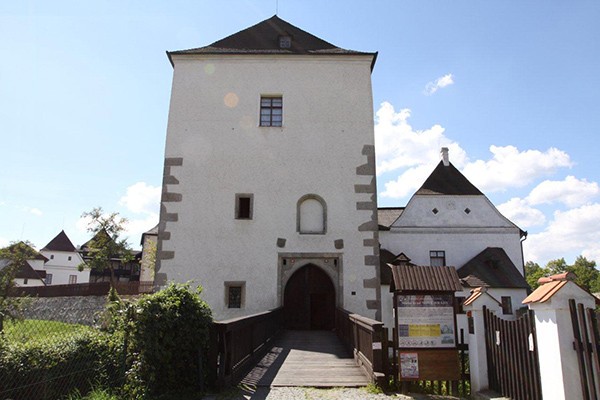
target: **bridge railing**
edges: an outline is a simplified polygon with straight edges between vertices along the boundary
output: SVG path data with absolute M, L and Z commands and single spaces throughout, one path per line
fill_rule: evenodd
M 250 365 L 256 362 L 268 349 L 269 345 L 282 328 L 283 307 L 268 311 L 244 317 L 222 321 L 214 321 L 213 326 L 211 351 L 209 357 L 213 370 L 208 372 L 212 375 L 212 379 L 219 387 L 231 384 L 241 377 L 240 374 Z
M 388 357 L 387 329 L 383 327 L 383 323 L 378 321 L 367 318 L 357 314 L 353 314 L 343 309 L 336 308 L 336 331 L 339 338 L 352 353 L 357 364 L 362 367 L 366 374 L 375 383 L 381 385 L 385 384 L 389 372 Z

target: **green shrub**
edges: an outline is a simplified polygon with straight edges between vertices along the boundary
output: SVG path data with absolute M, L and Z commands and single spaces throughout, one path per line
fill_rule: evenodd
M 209 335 L 212 322 L 212 314 L 210 308 L 200 297 L 201 287 L 194 292 L 186 285 L 172 284 L 162 291 L 140 298 L 132 310 L 124 312 L 134 317 L 133 323 L 124 325 L 129 342 L 129 349 L 132 356 L 125 391 L 133 398 L 153 398 L 189 388 L 198 388 L 202 384 L 200 374 L 200 360 L 203 360 L 202 370 L 206 371 L 206 355 L 209 343 Z
M 64 336 L 47 341 L 35 340 L 25 342 L 2 339 L 4 343 L 0 347 L 0 382 L 3 382 L 0 392 L 0 398 L 23 399 L 58 399 L 76 390 L 84 394 L 94 386 L 100 384 L 106 385 L 110 382 L 119 379 L 123 369 L 121 364 L 123 351 L 122 343 L 103 333 L 90 329 L 81 330 L 70 336 Z

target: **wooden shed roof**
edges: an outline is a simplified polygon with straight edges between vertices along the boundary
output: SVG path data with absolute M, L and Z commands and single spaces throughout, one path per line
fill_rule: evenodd
M 426 266 L 404 265 L 398 265 L 388 264 L 392 271 L 394 287 L 395 291 L 422 291 L 453 292 L 463 290 L 455 267 L 441 266 Z

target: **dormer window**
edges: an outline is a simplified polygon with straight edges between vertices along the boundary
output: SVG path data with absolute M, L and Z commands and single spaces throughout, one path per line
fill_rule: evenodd
M 279 47 L 282 49 L 287 49 L 291 48 L 291 43 L 292 41 L 291 36 L 285 35 L 281 35 L 283 36 L 279 36 Z

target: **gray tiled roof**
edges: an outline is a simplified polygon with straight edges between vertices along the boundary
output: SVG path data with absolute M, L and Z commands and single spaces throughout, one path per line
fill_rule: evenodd
M 488 247 L 457 270 L 461 280 L 469 286 L 474 287 L 509 288 L 530 288 L 525 279 L 503 249 L 496 247 Z
M 63 229 L 59 234 L 48 243 L 42 250 L 49 250 L 58 251 L 73 252 L 77 250 L 64 231 Z
M 393 207 L 387 208 L 378 208 L 377 212 L 378 216 L 378 222 L 380 229 L 385 228 L 389 229 L 391 225 L 395 222 L 402 213 L 404 211 L 404 207 Z
M 171 55 L 188 54 L 297 54 L 334 55 L 345 54 L 370 55 L 374 57 L 373 63 L 377 53 L 367 53 L 340 48 L 301 29 L 291 24 L 275 15 L 268 19 L 234 34 L 203 47 L 167 52 L 171 61 Z M 292 40 L 290 48 L 280 48 L 279 43 L 280 36 L 290 36 Z
M 457 169 L 450 163 L 446 167 L 441 160 L 440 162 L 421 187 L 415 194 L 422 195 L 483 195 L 483 193 L 478 189 Z

